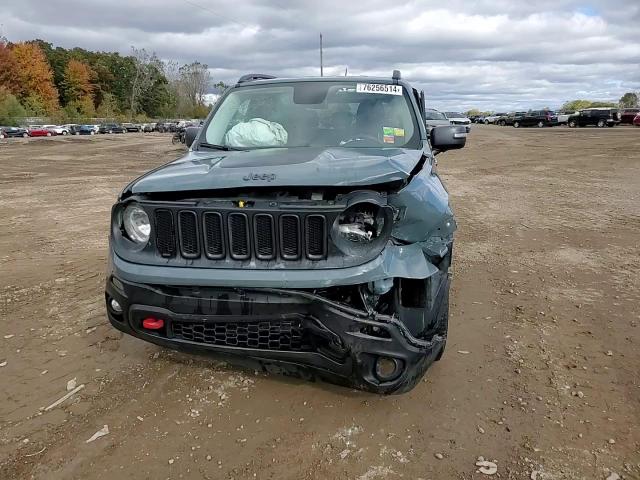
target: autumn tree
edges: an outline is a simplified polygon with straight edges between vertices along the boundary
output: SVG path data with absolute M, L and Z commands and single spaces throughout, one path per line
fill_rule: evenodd
M 79 113 L 86 116 L 93 115 L 94 111 L 93 98 L 94 86 L 92 82 L 95 74 L 88 65 L 77 60 L 71 59 L 66 65 L 63 83 L 64 94 L 67 104 L 72 106 L 77 109 Z
M 20 80 L 18 68 L 19 68 L 12 51 L 8 48 L 4 42 L 0 42 L 0 89 L 4 88 L 8 91 L 14 94 L 18 94 L 20 91 Z
M 26 112 L 16 97 L 7 90 L 0 86 L 0 125 L 18 125 L 22 120 L 26 114 Z
M 30 42 L 17 43 L 11 50 L 18 66 L 20 91 L 19 95 L 23 100 L 23 104 L 26 102 L 32 110 L 37 110 L 39 106 L 45 113 L 50 114 L 56 111 L 59 107 L 58 94 L 53 82 L 53 74 L 48 62 L 42 50 L 37 44 Z

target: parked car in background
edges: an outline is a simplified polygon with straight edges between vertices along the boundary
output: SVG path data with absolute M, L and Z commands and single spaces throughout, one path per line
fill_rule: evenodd
M 514 128 L 535 126 L 541 128 L 547 126 L 552 126 L 557 125 L 557 117 L 554 112 L 546 110 L 529 110 L 527 113 L 520 117 L 514 118 L 513 124 Z
M 100 125 L 99 130 L 99 134 L 126 133 L 126 129 L 121 125 L 116 123 L 106 123 L 108 124 L 104 124 Z
M 146 133 L 149 133 L 155 131 L 156 127 L 156 123 L 147 123 L 142 125 L 142 131 Z
M 639 126 L 640 128 L 640 113 L 634 117 L 633 124 L 635 126 Z
M 41 137 L 45 136 L 49 137 L 55 135 L 56 135 L 56 131 L 50 130 L 44 126 L 38 125 L 31 125 L 28 129 L 28 133 L 30 137 Z
M 445 112 L 446 116 L 452 125 L 461 125 L 466 126 L 467 134 L 470 130 L 471 120 L 463 114 L 458 112 Z
M 437 110 L 433 109 L 425 109 L 425 123 L 428 133 L 434 126 L 450 125 L 451 123 L 445 114 Z
M 126 132 L 140 132 L 141 130 L 141 126 L 136 124 L 130 123 L 124 123 L 123 122 L 122 127 L 125 128 Z
M 27 130 L 23 128 L 17 127 L 0 127 L 0 138 L 17 138 L 21 137 L 25 138 L 29 136 L 29 134 Z
M 559 112 L 557 115 L 558 124 L 561 125 L 565 125 L 568 123 L 569 117 L 577 113 L 576 111 L 568 111 L 564 112 Z
M 518 112 L 510 112 L 500 117 L 496 122 L 497 125 L 504 126 L 513 126 L 516 120 L 521 120 L 522 118 L 528 112 L 520 111 Z
M 44 125 L 44 129 L 45 128 L 53 132 L 57 135 L 68 135 L 70 132 L 69 128 L 65 126 L 51 125 Z
M 568 126 L 572 128 L 588 126 L 596 126 L 601 128 L 607 126 L 612 127 L 620 123 L 620 114 L 618 110 L 614 108 L 591 108 L 589 109 L 584 109 L 569 117 L 568 122 Z
M 504 113 L 497 113 L 485 117 L 483 123 L 486 124 L 496 124 L 498 120 L 499 119 L 508 114 L 503 112 Z
M 77 135 L 95 135 L 96 133 L 94 126 L 95 125 L 81 125 L 78 130 Z
M 635 118 L 640 112 L 640 108 L 624 108 L 620 114 L 620 124 L 633 124 Z

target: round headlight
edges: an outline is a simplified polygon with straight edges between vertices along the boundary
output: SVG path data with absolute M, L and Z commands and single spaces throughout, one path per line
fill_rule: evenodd
M 359 203 L 349 208 L 342 213 L 338 219 L 337 224 L 337 231 L 339 236 L 353 243 L 368 244 L 372 242 L 379 237 L 383 230 L 385 223 L 385 219 L 381 212 L 381 208 L 377 205 L 370 203 Z
M 123 226 L 129 238 L 135 242 L 141 244 L 148 242 L 150 234 L 151 228 L 148 216 L 147 214 L 138 204 L 132 203 L 125 208 L 123 215 Z
M 362 255 L 364 251 L 375 253 L 376 250 L 381 250 L 386 242 L 390 233 L 392 225 L 392 216 L 391 209 L 374 203 L 365 201 L 356 203 L 348 208 L 337 217 L 334 223 L 332 231 L 332 239 L 335 245 L 344 253 L 348 255 Z

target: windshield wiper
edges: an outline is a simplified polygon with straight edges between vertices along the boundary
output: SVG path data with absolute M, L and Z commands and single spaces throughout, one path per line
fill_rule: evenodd
M 212 149 L 227 151 L 242 151 L 245 149 L 233 147 L 225 145 L 221 145 L 213 144 L 205 142 L 202 142 L 198 144 L 199 149 L 201 147 Z

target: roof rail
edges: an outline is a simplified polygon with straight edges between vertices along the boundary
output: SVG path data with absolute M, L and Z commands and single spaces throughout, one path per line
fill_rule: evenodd
M 400 80 L 401 78 L 401 72 L 398 70 L 393 70 L 392 79 L 395 80 Z
M 275 76 L 264 74 L 259 74 L 253 73 L 255 74 L 248 74 L 241 76 L 237 83 L 239 84 L 241 83 L 253 81 L 258 80 L 272 79 L 276 78 Z

